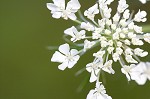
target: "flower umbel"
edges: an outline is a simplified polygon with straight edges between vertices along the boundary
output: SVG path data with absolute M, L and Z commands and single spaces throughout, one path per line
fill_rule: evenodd
M 99 50 L 93 54 L 94 60 L 86 65 L 86 70 L 91 74 L 89 82 L 96 82 L 96 88 L 90 91 L 88 95 L 87 94 L 87 99 L 113 99 L 107 95 L 104 87 L 99 79 L 102 71 L 106 72 L 110 74 L 115 74 L 115 71 L 113 69 L 113 62 L 119 62 L 121 66 L 121 72 L 126 75 L 128 81 L 134 80 L 137 84 L 141 85 L 145 84 L 147 80 L 150 80 L 150 62 L 142 62 L 139 57 L 146 57 L 149 53 L 140 48 L 145 42 L 150 43 L 150 33 L 144 33 L 141 26 L 138 26 L 137 23 L 142 22 L 147 22 L 147 17 L 146 19 L 147 14 L 144 10 L 140 10 L 134 14 L 134 13 L 129 10 L 129 6 L 125 0 L 118 0 L 118 4 L 116 12 L 113 16 L 112 9 L 108 6 L 115 0 L 99 0 L 92 6 L 86 10 L 82 16 L 80 9 L 80 4 L 78 0 L 70 0 L 65 8 L 65 0 L 53 0 L 54 3 L 47 3 L 48 10 L 51 10 L 52 17 L 57 19 L 61 17 L 65 19 L 65 20 L 70 19 L 78 23 L 78 26 L 73 26 L 69 28 L 64 31 L 64 38 L 69 44 L 62 44 L 54 54 L 51 59 L 52 62 L 57 62 L 62 63 L 58 67 L 61 71 L 67 68 L 72 68 L 76 64 L 80 57 L 84 54 L 89 50 L 98 46 Z M 69 43 L 73 45 L 80 50 L 74 49 L 70 49 Z M 78 19 L 75 14 L 77 11 L 81 19 Z M 101 15 L 101 17 L 97 19 L 96 15 Z M 143 3 L 146 3 L 146 1 L 139 0 Z

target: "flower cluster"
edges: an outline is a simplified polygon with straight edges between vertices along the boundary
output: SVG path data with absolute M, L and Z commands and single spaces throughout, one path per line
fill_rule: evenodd
M 148 55 L 148 52 L 140 48 L 145 42 L 150 43 L 150 33 L 143 33 L 142 28 L 135 23 L 142 22 L 146 22 L 147 20 L 146 15 L 148 14 L 144 11 L 140 10 L 135 14 L 128 9 L 129 5 L 126 2 L 126 0 L 119 0 L 116 13 L 112 16 L 112 9 L 108 6 L 115 0 L 99 0 L 92 6 L 88 9 L 84 11 L 84 15 L 83 16 L 79 10 L 81 6 L 78 0 L 70 0 L 65 8 L 65 0 L 53 0 L 53 3 L 47 3 L 47 8 L 52 12 L 52 17 L 57 19 L 60 18 L 67 20 L 69 19 L 79 24 L 79 26 L 72 26 L 64 31 L 65 38 L 68 42 L 68 37 L 70 38 L 69 41 L 73 43 L 75 46 L 80 48 L 81 50 L 74 49 L 70 49 L 70 47 L 68 43 L 60 45 L 59 49 L 53 55 L 51 59 L 52 62 L 57 62 L 62 63 L 57 67 L 61 70 L 65 70 L 68 66 L 68 68 L 72 68 L 77 62 L 82 55 L 92 48 L 99 47 L 99 50 L 93 54 L 94 60 L 86 65 L 86 70 L 91 74 L 89 82 L 96 82 L 96 88 L 90 91 L 88 95 L 87 94 L 87 99 L 113 99 L 107 95 L 104 87 L 100 81 L 99 78 L 102 71 L 106 72 L 110 74 L 114 74 L 115 72 L 112 67 L 113 62 L 119 62 L 121 66 L 121 72 L 126 75 L 128 81 L 132 80 L 136 81 L 140 86 L 146 83 L 147 79 L 150 80 L 150 62 L 144 62 L 140 61 L 139 57 L 144 57 Z M 81 19 L 76 18 L 76 12 L 79 12 Z M 96 15 L 100 15 L 102 16 L 98 19 L 95 18 Z M 133 49 L 131 45 L 135 46 Z M 78 43 L 79 41 L 84 43 Z

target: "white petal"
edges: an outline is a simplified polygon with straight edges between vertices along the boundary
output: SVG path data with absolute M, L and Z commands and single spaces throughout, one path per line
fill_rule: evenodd
M 112 99 L 111 96 L 106 95 L 108 94 L 103 94 L 102 97 L 104 97 L 99 99 Z
M 76 63 L 79 59 L 80 57 L 81 56 L 77 55 L 73 57 L 74 61 L 76 61 Z
M 74 56 L 80 53 L 77 51 L 79 50 L 73 49 L 72 48 L 70 52 L 72 56 Z
M 59 7 L 65 8 L 65 0 L 53 0 L 54 4 Z
M 57 6 L 51 3 L 47 3 L 47 8 L 50 10 L 54 11 L 58 11 L 59 9 Z
M 66 11 L 67 9 L 76 10 L 80 9 L 81 6 L 78 0 L 70 0 L 67 4 Z M 77 11 L 75 11 L 75 12 L 76 12 Z
M 88 9 L 90 13 L 91 12 L 92 13 L 93 11 L 93 14 L 98 14 L 99 13 L 98 4 L 96 3 L 95 5 Z
M 75 36 L 78 32 L 77 29 L 74 27 L 72 27 L 72 30 Z
M 53 14 L 52 12 L 52 17 L 58 19 L 61 17 L 62 13 L 60 12 L 54 12 Z
M 140 85 L 144 85 L 146 83 L 147 77 L 144 75 L 142 75 L 140 76 L 135 79 L 134 80 Z
M 90 91 L 87 96 L 86 99 L 95 99 L 93 98 L 94 96 L 95 90 L 90 90 Z
M 77 62 L 78 61 L 80 56 L 78 55 L 74 56 L 73 59 L 75 61 L 68 61 L 68 68 L 72 68 Z
M 66 57 L 62 54 L 60 52 L 56 51 L 53 55 L 51 59 L 52 62 L 58 62 L 62 63 L 64 61 Z
M 107 97 L 103 96 L 100 94 L 98 94 L 97 97 L 97 99 L 107 99 Z
M 145 0 L 138 0 L 142 3 L 144 4 L 148 1 Z
M 90 82 L 93 82 L 97 80 L 97 76 L 95 74 L 94 70 L 92 70 L 90 80 Z
M 73 26 L 72 27 L 65 30 L 64 33 L 73 37 L 75 36 L 72 30 L 72 29 L 76 27 Z
M 67 44 L 60 45 L 59 47 L 59 51 L 64 54 L 66 55 L 69 54 L 69 50 L 70 50 L 69 44 L 65 43 Z
M 124 74 L 128 73 L 123 69 L 125 68 L 121 68 L 121 72 Z
M 141 62 L 134 68 L 136 71 L 143 72 L 146 70 L 147 70 L 146 65 L 144 62 Z
M 89 73 L 90 72 L 92 71 L 92 67 L 90 66 L 85 65 L 87 66 L 86 69 Z
M 65 62 L 61 64 L 58 66 L 58 69 L 63 70 L 65 70 L 67 66 L 67 62 Z
M 73 62 L 69 61 L 68 64 L 68 68 L 72 68 L 77 62 L 75 61 L 71 61 Z
M 68 13 L 68 17 L 72 20 L 76 20 L 77 18 L 75 14 L 74 13 L 70 13 L 69 15 Z
M 106 72 L 110 74 L 114 74 L 115 72 L 111 67 L 109 68 L 102 68 L 102 70 L 104 70 Z

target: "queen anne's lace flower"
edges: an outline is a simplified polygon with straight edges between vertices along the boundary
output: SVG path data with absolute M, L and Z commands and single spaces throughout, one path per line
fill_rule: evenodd
M 60 45 L 59 50 L 60 51 L 56 51 L 53 55 L 51 59 L 51 61 L 56 62 L 63 63 L 58 66 L 58 67 L 60 70 L 64 70 L 66 67 L 71 68 L 76 64 L 80 57 L 78 54 L 80 53 L 75 49 L 71 49 L 70 51 L 70 48 L 68 44 L 62 44 L 64 45 Z
M 77 30 L 73 25 L 72 27 L 65 30 L 64 33 L 68 35 L 72 36 L 71 41 L 76 42 L 77 41 L 85 38 L 85 30 L 81 30 L 79 33 Z
M 47 3 L 47 7 L 50 11 L 51 9 L 52 16 L 53 18 L 57 18 L 57 19 L 61 17 L 62 17 L 67 20 L 69 18 L 73 20 L 76 20 L 76 18 L 75 14 L 78 10 L 78 8 L 79 10 L 81 6 L 79 2 L 77 1 L 79 0 L 72 0 L 68 2 L 66 8 L 65 7 L 65 0 L 53 0 L 54 4 L 52 3 Z
M 91 7 L 83 13 L 85 14 L 83 15 L 87 16 L 87 18 L 91 19 L 89 20 L 94 20 L 95 15 L 99 13 L 98 4 L 95 4 L 95 5 Z
M 84 43 L 84 47 L 83 51 L 87 51 L 86 50 L 91 48 L 96 42 L 95 41 L 91 41 L 85 40 Z
M 96 81 L 98 77 L 98 73 L 99 73 L 101 68 L 103 64 L 102 65 L 102 60 L 98 59 L 95 59 L 94 62 L 90 63 L 86 65 L 86 70 L 91 73 L 90 82 L 92 82 Z
M 147 14 L 145 11 L 140 11 L 140 9 L 136 15 L 135 14 L 134 20 L 137 22 L 144 22 L 148 19 L 146 18 L 145 18 Z
M 123 72 L 126 76 L 129 82 L 131 80 L 131 76 L 133 72 L 133 71 L 136 66 L 135 64 L 131 64 L 130 66 L 126 66 L 126 65 L 122 67 L 124 68 L 121 68 L 122 74 Z
M 141 62 L 131 71 L 133 71 L 131 75 L 131 79 L 135 80 L 139 85 L 144 85 L 146 83 L 147 79 L 150 80 L 150 62 Z
M 91 90 L 87 96 L 87 98 L 85 99 L 112 99 L 111 96 L 109 96 L 107 95 L 104 87 L 101 83 L 102 82 L 97 82 L 96 84 L 96 88 Z
M 86 30 L 89 31 L 94 31 L 94 26 L 88 22 L 86 23 L 87 22 L 82 22 L 81 24 L 81 28 Z
M 65 0 L 53 0 L 54 3 L 48 3 L 47 6 L 50 11 L 51 9 L 52 17 L 57 18 L 61 17 L 67 20 L 69 18 L 80 25 L 76 26 L 69 28 L 64 31 L 65 35 L 65 40 L 70 44 L 75 45 L 75 48 L 80 49 L 79 51 L 75 49 L 70 49 L 69 44 L 64 44 L 59 47 L 59 51 L 56 51 L 52 57 L 51 61 L 62 63 L 57 67 L 61 70 L 64 70 L 66 68 L 72 68 L 76 64 L 80 57 L 82 55 L 87 52 L 91 49 L 95 47 L 99 48 L 98 51 L 93 54 L 94 58 L 93 62 L 87 64 L 86 69 L 90 74 L 90 82 L 96 82 L 96 87 L 93 91 L 92 89 L 87 96 L 87 99 L 111 99 L 111 97 L 107 95 L 104 86 L 100 83 L 99 78 L 102 70 L 110 74 L 114 74 L 115 72 L 112 67 L 114 62 L 119 62 L 122 67 L 121 72 L 126 75 L 128 81 L 132 80 L 136 81 L 140 85 L 144 85 L 148 78 L 150 81 L 150 63 L 148 62 L 145 63 L 140 61 L 139 57 L 146 57 L 149 53 L 140 48 L 144 43 L 144 41 L 150 43 L 150 33 L 144 33 L 141 26 L 135 25 L 139 22 L 146 22 L 147 20 L 146 15 L 148 14 L 144 11 L 140 10 L 134 14 L 128 9 L 129 5 L 127 4 L 126 0 L 119 0 L 116 13 L 113 16 L 111 13 L 113 9 L 109 8 L 109 5 L 115 0 L 98 0 L 98 2 L 91 7 L 84 11 L 84 17 L 80 11 L 79 12 L 80 19 L 77 20 L 75 14 L 80 8 L 80 3 L 76 0 L 70 0 L 65 8 Z M 97 19 L 98 18 L 94 16 L 99 15 L 100 13 L 101 17 Z M 145 3 L 147 1 L 141 0 L 141 2 Z M 134 48 L 130 47 L 134 44 Z
M 112 68 L 112 62 L 114 61 L 110 60 L 108 61 L 102 66 L 102 70 L 109 73 L 110 74 L 114 74 L 115 72 Z
M 150 33 L 146 33 L 145 35 L 144 33 L 144 40 L 149 43 L 150 43 Z

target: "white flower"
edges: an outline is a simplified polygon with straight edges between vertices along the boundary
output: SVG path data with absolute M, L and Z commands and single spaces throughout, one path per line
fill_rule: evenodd
M 128 35 L 129 38 L 131 39 L 136 37 L 136 34 L 132 33 L 134 32 L 129 32 Z
M 91 90 L 90 90 L 89 94 L 88 94 L 86 99 L 112 99 L 110 95 L 109 97 L 106 93 L 106 91 L 104 87 L 101 83 L 102 82 L 97 82 L 96 84 L 96 88 Z
M 105 36 L 101 36 L 99 40 L 102 41 L 106 41 L 107 40 Z
M 112 25 L 112 20 L 108 19 L 106 19 L 106 23 L 108 26 Z
M 133 53 L 131 49 L 132 48 L 126 48 L 125 50 L 125 54 L 128 55 L 133 55 Z
M 114 74 L 115 72 L 112 67 L 113 61 L 115 62 L 119 61 L 122 67 L 121 72 L 126 75 L 128 81 L 135 80 L 140 86 L 146 83 L 147 79 L 150 80 L 150 62 L 145 63 L 140 61 L 139 56 L 144 57 L 148 55 L 148 52 L 143 50 L 139 48 L 135 48 L 135 46 L 141 46 L 144 44 L 144 40 L 150 44 L 150 33 L 144 33 L 141 27 L 135 24 L 138 22 L 146 22 L 147 18 L 146 19 L 147 12 L 139 10 L 134 16 L 128 8 L 130 6 L 126 2 L 126 0 L 118 0 L 118 4 L 116 13 L 112 17 L 112 9 L 108 6 L 115 0 L 98 0 L 98 2 L 84 12 L 84 16 L 79 12 L 80 19 L 76 21 L 75 13 L 80 9 L 80 5 L 78 0 L 70 0 L 65 7 L 65 0 L 51 0 L 55 3 L 48 3 L 47 6 L 51 11 L 53 18 L 59 18 L 61 17 L 67 20 L 68 18 L 79 24 L 78 29 L 74 26 L 65 30 L 64 33 L 70 36 L 71 39 L 69 43 L 74 43 L 76 47 L 79 47 L 80 51 L 73 49 L 70 50 L 69 44 L 64 44 L 59 47 L 59 51 L 55 52 L 51 60 L 52 61 L 62 63 L 57 67 L 61 70 L 64 70 L 66 68 L 72 68 L 76 64 L 80 57 L 79 54 L 81 55 L 92 48 L 96 47 L 100 50 L 92 55 L 96 58 L 91 63 L 86 64 L 86 69 L 90 74 L 90 82 L 96 82 L 96 88 L 91 90 L 88 95 L 86 99 L 113 99 L 107 95 L 104 87 L 99 81 L 100 75 L 102 70 L 110 74 Z M 95 16 L 100 13 L 101 17 L 95 21 Z M 132 50 L 131 43 L 135 49 Z M 84 19 L 85 15 L 89 20 Z M 77 44 L 73 42 L 79 41 Z M 85 31 L 87 32 L 85 36 Z M 142 1 L 143 3 L 146 1 Z
M 118 41 L 117 44 L 118 47 L 122 47 L 122 43 Z
M 113 59 L 116 63 L 118 59 L 119 60 L 120 60 L 119 56 L 121 56 L 117 53 L 114 53 L 113 55 Z
M 147 34 L 143 34 L 145 35 L 143 36 L 145 41 L 149 43 L 150 43 L 150 33 L 145 33 Z
M 117 26 L 116 28 L 116 24 L 111 24 L 111 28 L 112 30 L 116 30 Z
M 146 18 L 145 18 L 147 14 L 145 11 L 140 11 L 140 9 L 136 15 L 135 14 L 134 21 L 139 22 L 144 22 L 148 19 Z
M 125 55 L 125 58 L 128 63 L 139 63 L 134 59 L 133 58 L 131 55 Z
M 111 17 L 111 13 L 112 9 L 107 7 L 106 6 L 103 10 L 105 18 L 110 18 Z
M 94 21 L 94 19 L 95 15 L 99 13 L 98 4 L 96 3 L 95 5 L 91 7 L 83 13 L 85 14 L 84 15 L 88 17 L 86 18 L 88 18 L 93 21 Z
M 94 26 L 88 22 L 87 23 L 83 22 L 82 22 L 80 27 L 83 29 L 87 30 L 88 31 L 94 31 Z
M 128 28 L 132 30 L 133 28 L 134 30 L 134 22 L 130 22 L 132 23 L 128 24 Z
M 102 58 L 105 53 L 105 49 L 104 51 L 99 50 L 101 51 L 97 51 L 99 52 L 93 54 L 93 56 L 95 56 L 97 58 Z
M 123 41 L 125 42 L 124 43 L 127 45 L 131 45 L 131 42 L 127 39 Z
M 76 64 L 80 57 L 78 54 L 80 53 L 75 49 L 71 49 L 70 51 L 70 48 L 68 44 L 62 44 L 64 45 L 60 45 L 59 50 L 60 51 L 56 51 L 53 55 L 51 59 L 52 62 L 56 62 L 63 63 L 58 66 L 58 67 L 60 70 L 64 70 L 66 67 L 71 68 Z
M 102 10 L 108 6 L 106 5 L 109 5 L 115 0 L 99 0 L 99 6 Z
M 123 50 L 119 47 L 116 48 L 116 53 L 120 55 L 123 53 Z
M 54 4 L 52 3 L 47 3 L 47 7 L 50 11 L 51 9 L 52 16 L 53 18 L 57 18 L 57 19 L 61 17 L 67 20 L 69 18 L 73 20 L 77 20 L 75 19 L 77 18 L 75 14 L 78 10 L 78 8 L 79 10 L 81 6 L 79 2 L 77 1 L 79 0 L 70 0 L 67 4 L 66 9 L 65 6 L 65 0 L 53 0 Z
M 144 57 L 148 55 L 148 52 L 145 51 L 139 48 L 138 48 L 134 49 L 135 56 L 136 55 L 142 57 Z
M 72 36 L 71 41 L 76 42 L 77 41 L 85 38 L 85 30 L 81 30 L 79 33 L 77 30 L 73 25 L 72 27 L 65 30 L 64 33 L 68 35 Z
M 140 46 L 144 44 L 143 41 L 137 38 L 132 38 L 131 42 L 132 42 L 133 45 L 140 45 Z
M 106 41 L 104 40 L 102 41 L 101 42 L 101 46 L 102 48 L 107 46 L 108 45 L 110 44 Z
M 84 47 L 83 51 L 87 51 L 85 50 L 89 49 L 94 45 L 95 45 L 96 42 L 95 41 L 91 41 L 85 40 L 84 43 Z
M 127 24 L 126 19 L 121 19 L 119 23 L 122 27 L 125 27 Z
M 117 32 L 113 34 L 113 39 L 115 40 L 119 39 L 119 32 L 118 34 Z
M 125 12 L 123 11 L 126 10 L 129 6 L 130 5 L 126 4 L 126 0 L 120 0 L 119 3 L 117 10 L 119 13 Z
M 139 85 L 144 85 L 146 83 L 147 79 L 150 80 L 150 62 L 141 62 L 133 69 L 134 73 L 132 73 L 131 78 L 136 81 Z
M 111 33 L 111 31 L 107 29 L 105 29 L 105 33 L 106 35 L 110 35 Z
M 109 55 L 110 54 L 113 52 L 114 48 L 115 47 L 108 47 L 107 52 L 108 50 Z
M 120 16 L 117 12 L 113 17 L 113 22 L 118 22 L 120 18 Z M 115 25 L 116 25 L 116 24 L 115 23 Z
M 123 17 L 124 19 L 128 19 L 130 16 L 129 10 L 128 9 L 124 11 L 126 12 L 123 13 Z
M 86 65 L 86 70 L 91 73 L 90 82 L 93 82 L 97 80 L 98 74 L 100 70 L 102 65 L 103 65 L 102 62 L 103 60 L 100 58 L 98 58 L 93 61 L 93 62 Z
M 147 0 L 139 0 L 141 3 L 146 4 Z
M 104 29 L 99 28 L 95 28 L 94 32 L 92 34 L 92 39 L 99 39 L 101 36 L 100 32 Z
M 103 19 L 99 20 L 98 18 L 98 24 L 101 29 L 104 29 L 106 23 L 104 22 L 107 20 Z
M 122 67 L 124 68 L 121 68 L 121 72 L 126 75 L 126 76 L 129 82 L 131 80 L 131 76 L 133 72 L 132 70 L 137 66 L 134 64 L 129 65 L 131 66 L 126 66 L 126 65 Z
M 140 34 L 144 33 L 142 31 L 142 27 L 140 27 L 136 25 L 134 25 L 134 29 L 136 33 L 142 33 Z
M 108 43 L 109 46 L 113 46 L 113 42 L 114 44 L 113 40 L 109 40 Z
M 112 65 L 113 61 L 111 60 L 107 61 L 102 67 L 102 70 L 109 73 L 110 74 L 114 74 L 116 72 L 112 69 Z

